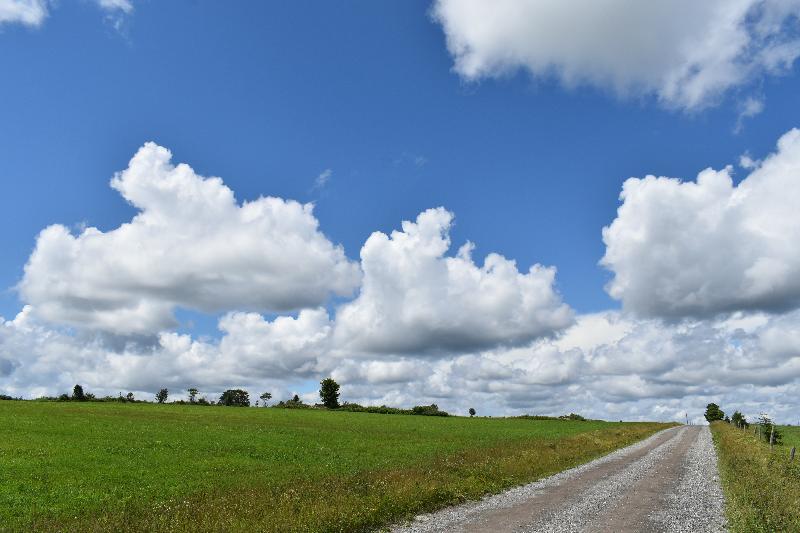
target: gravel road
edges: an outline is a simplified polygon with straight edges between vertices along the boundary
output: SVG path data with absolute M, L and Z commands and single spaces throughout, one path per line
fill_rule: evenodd
M 724 500 L 719 484 L 715 452 L 708 426 L 682 426 L 665 430 L 643 441 L 586 464 L 533 483 L 473 502 L 417 517 L 409 523 L 393 528 L 393 533 L 472 532 L 533 532 L 537 533 L 584 532 L 725 532 Z

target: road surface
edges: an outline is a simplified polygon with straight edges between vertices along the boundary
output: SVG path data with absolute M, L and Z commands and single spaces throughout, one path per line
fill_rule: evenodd
M 533 532 L 537 533 L 580 532 L 710 532 L 725 531 L 724 501 L 719 484 L 715 452 L 708 426 L 682 426 L 662 431 L 643 441 L 581 466 L 506 492 L 430 514 L 418 516 L 412 521 L 393 529 L 393 533 L 494 532 Z

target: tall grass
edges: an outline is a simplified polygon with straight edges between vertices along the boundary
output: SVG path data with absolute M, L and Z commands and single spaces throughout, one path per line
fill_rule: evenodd
M 317 411 L 131 404 L 4 402 L 0 406 L 0 530 L 130 531 L 159 530 L 360 531 L 374 529 L 398 519 L 539 478 L 586 461 L 650 435 L 665 425 L 390 415 Z
M 753 435 L 752 431 L 743 431 L 723 422 L 715 422 L 711 426 L 719 457 L 719 467 L 723 490 L 726 497 L 726 510 L 730 531 L 745 533 L 772 532 L 800 532 L 800 460 L 789 462 L 789 445 L 776 446 L 771 450 L 769 445 Z

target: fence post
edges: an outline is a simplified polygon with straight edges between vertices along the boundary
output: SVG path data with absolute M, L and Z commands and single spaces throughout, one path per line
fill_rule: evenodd
M 772 450 L 774 443 L 774 422 L 771 427 L 770 438 L 770 447 Z
M 795 457 L 796 447 L 792 447 L 790 454 L 790 461 L 793 461 Z

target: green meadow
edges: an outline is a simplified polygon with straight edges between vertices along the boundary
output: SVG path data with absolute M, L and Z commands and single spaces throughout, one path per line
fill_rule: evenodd
M 664 424 L 391 415 L 313 410 L 109 403 L 5 401 L 0 402 L 0 530 L 128 531 L 163 530 L 367 531 L 434 509 L 543 477 L 592 459 L 665 428 Z
M 782 443 L 790 448 L 793 447 L 800 448 L 800 426 L 778 426 L 780 432 L 782 437 Z M 796 457 L 800 460 L 800 454 Z

